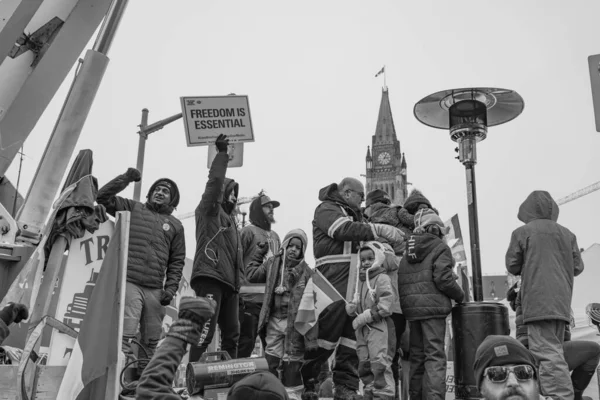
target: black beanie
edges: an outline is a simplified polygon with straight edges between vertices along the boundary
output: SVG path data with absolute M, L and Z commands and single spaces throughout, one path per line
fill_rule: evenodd
M 428 199 L 418 190 L 414 189 L 409 195 L 405 201 L 403 206 L 410 214 L 415 215 L 418 209 L 419 204 L 426 204 L 428 208 L 432 208 L 432 206 Z
M 366 197 L 366 207 L 368 207 L 373 204 L 378 203 L 391 204 L 391 200 L 389 195 L 384 191 L 379 189 L 375 189 L 368 193 Z
M 153 192 L 158 185 L 161 184 L 169 188 L 171 195 L 171 200 L 169 206 L 176 208 L 178 205 L 180 200 L 180 196 L 178 187 L 175 182 L 170 179 L 166 178 L 161 178 L 154 182 L 150 188 L 146 197 L 150 199 Z
M 498 335 L 490 335 L 481 343 L 477 350 L 475 355 L 474 372 L 477 387 L 479 390 L 483 377 L 483 373 L 486 368 L 492 366 L 501 366 L 511 364 L 525 364 L 529 365 L 535 370 L 537 375 L 536 360 L 532 353 L 522 344 L 516 339 L 510 336 Z

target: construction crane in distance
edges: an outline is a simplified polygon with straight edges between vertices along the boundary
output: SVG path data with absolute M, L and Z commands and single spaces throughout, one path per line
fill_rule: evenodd
M 557 205 L 562 205 L 570 202 L 600 189 L 600 181 L 579 190 L 557 200 Z

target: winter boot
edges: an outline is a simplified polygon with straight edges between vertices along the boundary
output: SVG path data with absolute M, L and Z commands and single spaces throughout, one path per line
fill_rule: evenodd
M 316 380 L 314 379 L 310 379 L 309 381 L 304 384 L 304 389 L 302 394 L 301 395 L 301 400 L 319 400 L 319 398 L 316 389 Z
M 333 398 L 335 400 L 356 400 L 362 397 L 363 396 L 357 397 L 359 396 L 356 391 L 351 389 L 346 386 L 342 385 L 335 385 L 334 389 Z

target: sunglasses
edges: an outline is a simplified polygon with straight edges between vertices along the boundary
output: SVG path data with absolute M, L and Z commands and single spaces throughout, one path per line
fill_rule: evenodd
M 484 370 L 484 374 L 491 382 L 496 383 L 501 383 L 506 382 L 508 378 L 511 371 L 515 376 L 518 381 L 525 381 L 533 379 L 535 375 L 534 369 L 529 365 L 517 365 L 515 366 L 497 366 L 489 367 Z
M 346 190 L 349 192 L 353 192 L 360 196 L 361 201 L 364 201 L 365 199 L 365 194 L 362 192 L 361 192 L 351 189 Z

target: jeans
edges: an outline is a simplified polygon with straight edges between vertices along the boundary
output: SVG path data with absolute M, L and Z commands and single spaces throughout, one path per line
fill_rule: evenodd
M 217 304 L 214 317 L 208 320 L 202 329 L 200 341 L 197 346 L 191 346 L 189 359 L 191 363 L 198 361 L 209 345 L 212 341 L 217 324 L 218 324 L 221 334 L 221 349 L 227 352 L 232 359 L 237 358 L 238 344 L 240 329 L 238 314 L 239 306 L 239 295 L 232 290 L 229 286 L 214 279 L 206 278 L 193 280 L 192 286 L 197 296 L 214 299 Z
M 576 400 L 581 399 L 581 396 L 589 384 L 595 371 L 600 359 L 600 344 L 590 341 L 566 341 L 563 346 L 565 360 L 571 373 L 571 379 L 573 386 Z
M 138 354 L 138 358 L 143 359 L 151 359 L 154 353 L 162 334 L 162 322 L 165 315 L 165 307 L 160 304 L 160 300 L 162 289 L 148 288 L 140 286 L 127 281 L 126 286 L 122 348 L 128 359 L 133 359 L 133 352 L 131 340 L 137 338 L 138 328 L 141 335 L 141 342 L 148 355 L 146 355 L 143 350 Z M 149 361 L 142 360 L 137 364 L 138 374 L 142 372 Z

